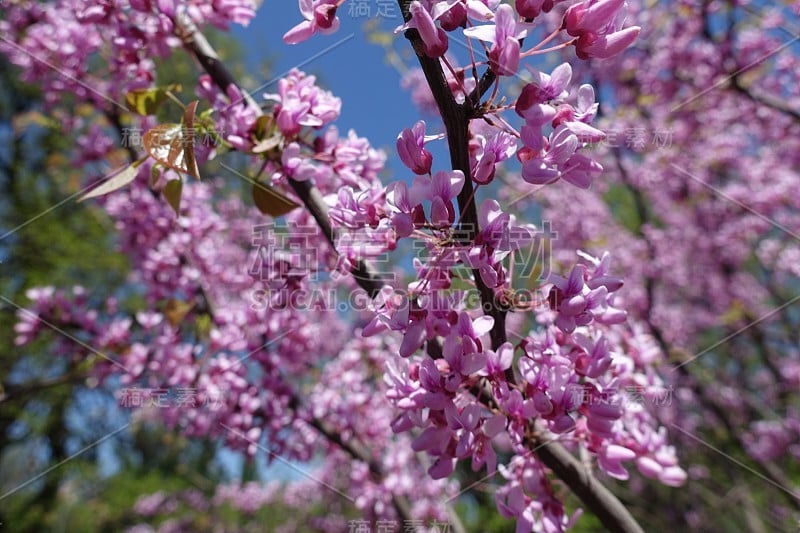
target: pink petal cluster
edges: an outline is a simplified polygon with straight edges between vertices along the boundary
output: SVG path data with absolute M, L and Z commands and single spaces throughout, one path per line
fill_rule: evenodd
M 515 107 L 516 113 L 526 120 L 521 133 L 524 148 L 517 154 L 523 164 L 522 176 L 525 181 L 534 184 L 548 184 L 563 179 L 580 188 L 588 188 L 595 177 L 602 173 L 602 166 L 594 160 L 578 151 L 586 144 L 598 142 L 605 137 L 604 133 L 589 125 L 597 110 L 591 86 L 585 85 L 578 88 L 578 100 L 575 106 L 567 103 L 567 90 L 572 74 L 570 65 L 564 62 L 549 75 L 539 72 L 534 72 L 537 79 L 524 87 Z M 548 123 L 554 128 L 548 137 L 544 137 L 542 129 Z
M 488 53 L 491 67 L 498 76 L 510 76 L 516 74 L 520 60 L 520 40 L 526 37 L 530 28 L 529 24 L 521 23 L 510 5 L 502 4 L 496 10 L 493 24 L 477 26 L 464 30 L 465 36 L 492 43 L 492 46 Z
M 564 18 L 564 27 L 568 34 L 578 38 L 575 44 L 577 56 L 582 59 L 595 58 L 609 58 L 628 48 L 636 39 L 641 29 L 638 25 L 622 29 L 627 15 L 627 9 L 625 0 L 586 0 L 571 6 L 566 12 Z
M 297 44 L 306 40 L 318 32 L 325 34 L 331 34 L 338 30 L 340 22 L 335 12 L 342 1 L 336 0 L 298 0 L 300 12 L 306 20 L 300 23 L 288 31 L 283 37 L 284 42 L 288 44 Z
M 321 128 L 337 119 L 341 110 L 341 100 L 317 86 L 315 76 L 308 75 L 294 68 L 288 75 L 278 81 L 278 94 L 264 94 L 265 99 L 276 102 L 274 110 L 278 126 L 285 137 L 293 137 L 300 133 L 301 127 Z

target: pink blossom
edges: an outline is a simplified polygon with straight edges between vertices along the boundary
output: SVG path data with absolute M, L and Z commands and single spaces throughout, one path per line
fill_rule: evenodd
M 418 0 L 413 0 L 409 7 L 409 12 L 412 18 L 397 30 L 400 31 L 412 28 L 418 30 L 424 46 L 425 54 L 430 57 L 435 58 L 442 57 L 448 49 L 448 39 L 445 31 L 441 28 L 437 27 L 429 10 L 422 5 Z
M 464 174 L 459 170 L 450 172 L 446 171 L 439 171 L 431 178 L 427 199 L 431 201 L 431 223 L 435 225 L 444 225 L 449 226 L 455 222 L 455 209 L 453 205 L 453 201 L 462 190 L 464 183 Z
M 405 128 L 398 136 L 396 145 L 398 154 L 403 163 L 416 174 L 422 175 L 430 173 L 432 162 L 432 155 L 424 147 L 425 121 L 418 121 L 411 129 Z
M 300 23 L 288 31 L 283 37 L 284 42 L 288 44 L 297 44 L 306 40 L 316 33 L 329 34 L 336 32 L 339 27 L 339 20 L 336 15 L 336 11 L 340 3 L 338 0 L 298 0 L 300 12 L 306 20 Z
M 582 59 L 597 58 L 609 58 L 621 52 L 633 43 L 640 33 L 640 27 L 634 26 L 622 29 L 626 16 L 626 5 L 624 0 L 589 0 L 571 6 L 566 12 L 564 18 L 564 27 L 569 34 L 578 38 L 575 44 L 577 56 Z
M 498 164 L 514 155 L 517 149 L 517 140 L 511 135 L 500 130 L 488 136 L 476 135 L 470 144 L 471 154 L 472 180 L 482 185 L 490 183 L 494 178 Z
M 464 30 L 464 35 L 494 44 L 489 51 L 490 64 L 497 75 L 508 76 L 515 74 L 518 69 L 520 58 L 520 47 L 519 40 L 525 37 L 528 33 L 529 25 L 524 23 L 520 23 L 511 6 L 503 4 L 496 9 L 494 24 L 473 27 Z
M 320 128 L 337 119 L 341 110 L 341 100 L 317 86 L 315 76 L 308 75 L 294 68 L 286 77 L 278 80 L 278 94 L 265 94 L 263 98 L 276 102 L 274 112 L 277 124 L 283 134 L 288 137 L 295 136 L 301 131 L 302 127 Z

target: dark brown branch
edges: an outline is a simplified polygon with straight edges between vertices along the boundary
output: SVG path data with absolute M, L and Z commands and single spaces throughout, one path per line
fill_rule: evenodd
M 364 462 L 368 467 L 374 479 L 379 481 L 385 478 L 385 473 L 380 463 L 371 456 L 369 450 L 353 439 L 345 440 L 342 438 L 341 433 L 324 421 L 313 417 L 305 421 L 314 428 L 330 442 L 337 446 L 354 459 Z M 411 507 L 406 497 L 393 494 L 392 499 L 393 505 L 399 517 L 404 520 L 408 520 L 412 519 Z M 297 409 L 300 404 L 300 400 L 296 395 L 292 395 L 291 400 L 291 407 Z
M 10 402 L 17 402 L 24 398 L 38 393 L 44 390 L 63 385 L 74 385 L 84 380 L 89 377 L 89 373 L 83 373 L 69 372 L 65 374 L 51 379 L 35 382 L 26 383 L 19 385 L 9 385 L 3 390 L 2 383 L 0 383 L 0 404 Z
M 800 111 L 791 107 L 781 100 L 769 94 L 755 91 L 750 87 L 746 87 L 742 82 L 742 76 L 753 67 L 757 66 L 762 60 L 728 72 L 733 89 L 753 102 L 787 115 L 796 121 L 800 122 Z M 727 9 L 728 17 L 725 31 L 718 39 L 714 39 L 711 28 L 713 27 L 712 17 L 712 10 L 709 3 L 705 4 L 703 9 L 704 27 L 703 36 L 720 49 L 722 58 L 732 61 L 734 65 L 738 63 L 734 48 L 736 37 L 736 19 L 734 12 L 737 6 L 729 0 Z M 743 9 L 760 18 L 764 15 L 744 5 Z M 795 33 L 788 32 L 791 37 L 798 38 Z
M 304 205 L 309 211 L 325 235 L 327 239 L 335 251 L 334 232 L 332 228 L 325 203 L 318 189 L 309 181 L 299 181 L 290 179 L 290 184 Z M 359 261 L 353 268 L 351 272 L 358 285 L 368 293 L 370 298 L 374 298 L 381 289 L 382 284 L 376 275 L 371 272 L 365 262 Z
M 470 94 L 467 99 L 473 107 L 477 106 L 480 102 L 480 99 L 488 90 L 497 79 L 496 75 L 492 69 L 488 68 L 481 77 L 478 82 L 477 85 Z
M 246 107 L 251 107 L 260 111 L 260 108 L 248 92 L 242 89 L 225 66 L 219 59 L 218 55 L 203 33 L 199 31 L 191 21 L 185 18 L 178 24 L 176 32 L 182 40 L 184 47 L 188 50 L 223 93 L 226 93 L 228 87 L 232 85 L 240 90 L 242 97 L 241 104 Z M 235 105 L 240 102 L 231 102 Z
M 475 191 L 472 183 L 468 148 L 469 138 L 469 119 L 472 109 L 470 103 L 458 104 L 452 94 L 439 61 L 425 55 L 422 42 L 418 32 L 413 29 L 405 31 L 406 38 L 411 42 L 439 110 L 445 127 L 452 169 L 461 171 L 465 178 L 463 187 L 457 198 L 460 216 L 459 238 L 466 244 L 473 242 L 479 230 L 478 215 L 474 197 Z M 492 316 L 495 322 L 490 334 L 493 350 L 507 341 L 505 323 L 507 307 L 497 300 L 493 290 L 484 283 L 478 271 L 473 269 L 473 276 L 480 295 L 485 314 Z
M 768 94 L 764 93 L 754 92 L 749 88 L 744 86 L 741 81 L 741 71 L 732 75 L 731 80 L 732 86 L 735 90 L 755 103 L 762 105 L 787 115 L 796 121 L 800 122 L 800 111 L 792 108 L 787 105 L 782 101 Z

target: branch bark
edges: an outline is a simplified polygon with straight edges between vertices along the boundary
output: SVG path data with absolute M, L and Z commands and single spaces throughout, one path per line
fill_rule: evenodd
M 537 456 L 563 481 L 598 518 L 609 531 L 620 532 L 643 533 L 645 532 L 615 495 L 593 476 L 591 472 L 576 459 L 562 446 L 553 441 L 533 441 Z
M 445 127 L 452 169 L 461 171 L 465 178 L 463 187 L 457 198 L 460 216 L 458 235 L 463 243 L 472 243 L 479 231 L 478 213 L 474 197 L 475 191 L 472 182 L 468 147 L 469 139 L 469 122 L 473 109 L 469 99 L 462 104 L 456 102 L 449 87 L 439 61 L 425 55 L 423 44 L 417 30 L 412 29 L 405 31 L 405 36 L 411 43 L 436 102 Z M 478 271 L 473 269 L 473 277 L 482 301 L 484 312 L 494 319 L 494 325 L 490 333 L 492 346 L 495 350 L 507 340 L 505 321 L 508 308 L 496 298 L 493 290 L 484 283 Z

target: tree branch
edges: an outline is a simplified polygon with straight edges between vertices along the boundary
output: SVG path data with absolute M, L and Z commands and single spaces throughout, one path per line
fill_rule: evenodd
M 469 121 L 472 111 L 472 101 L 468 98 L 463 105 L 456 102 L 446 81 L 440 62 L 425 55 L 423 45 L 417 29 L 408 29 L 404 35 L 411 43 L 435 100 L 445 126 L 453 171 L 461 170 L 465 177 L 465 183 L 458 200 L 461 217 L 461 236 L 465 242 L 472 242 L 479 230 L 470 170 L 468 146 L 469 136 Z M 533 441 L 529 446 L 549 469 L 564 481 L 590 511 L 594 513 L 609 530 L 617 532 L 643 533 L 642 529 L 621 502 L 606 488 L 561 445 L 553 441 L 545 443 Z M 507 309 L 498 302 L 492 289 L 484 284 L 478 271 L 473 271 L 473 277 L 480 293 L 485 312 L 495 319 L 494 327 L 490 333 L 493 349 L 497 348 L 506 341 L 505 317 Z M 406 21 L 409 17 L 407 0 L 398 0 Z M 510 384 L 514 385 L 514 375 L 508 376 Z M 487 80 L 491 80 L 491 75 L 484 74 Z M 482 88 L 479 82 L 478 92 Z
M 257 112 L 259 116 L 263 115 L 263 111 L 253 99 L 248 92 L 242 89 L 225 66 L 219 59 L 217 53 L 204 36 L 191 21 L 185 19 L 180 21 L 176 32 L 180 36 L 185 47 L 198 62 L 203 69 L 224 93 L 230 85 L 237 87 L 242 95 L 242 105 L 249 106 Z M 312 183 L 299 181 L 289 178 L 289 183 L 304 205 L 312 215 L 335 252 L 335 234 L 329 220 L 328 210 L 319 191 Z M 357 284 L 362 288 L 373 298 L 377 295 L 382 285 L 378 277 L 363 260 L 359 260 L 351 272 Z
M 732 86 L 735 90 L 755 103 L 759 104 L 785 114 L 800 123 L 800 111 L 792 108 L 782 101 L 768 94 L 755 92 L 742 84 L 741 77 L 741 71 L 731 74 L 731 80 Z
M 462 242 L 466 244 L 472 243 L 479 231 L 478 214 L 474 198 L 475 190 L 472 183 L 468 146 L 469 140 L 469 122 L 472 110 L 471 104 L 468 100 L 463 104 L 458 104 L 452 94 L 438 59 L 433 59 L 425 55 L 423 45 L 417 29 L 410 29 L 405 32 L 405 36 L 411 43 L 438 107 L 445 127 L 452 169 L 461 171 L 464 175 L 464 185 L 457 199 L 459 207 L 460 219 L 458 234 Z M 480 294 L 485 314 L 494 318 L 494 325 L 490 333 L 493 350 L 507 341 L 505 322 L 507 307 L 497 300 L 493 290 L 484 283 L 478 271 L 473 269 L 473 278 Z
M 553 441 L 540 441 L 531 442 L 538 456 L 580 499 L 598 518 L 607 529 L 614 532 L 645 533 L 644 531 L 616 496 L 593 476 L 591 472 L 577 460 L 562 446 Z
M 375 479 L 380 480 L 384 479 L 386 475 L 380 463 L 374 459 L 368 449 L 353 440 L 344 440 L 339 432 L 325 422 L 315 417 L 306 420 L 306 422 L 320 433 L 330 442 L 337 446 L 354 459 L 365 463 Z M 408 499 L 403 496 L 392 494 L 392 502 L 397 514 L 402 520 L 407 521 L 412 519 L 411 507 Z M 291 397 L 291 405 L 296 411 L 300 404 L 300 400 L 294 393 Z M 463 532 L 463 526 L 461 526 L 461 532 Z

